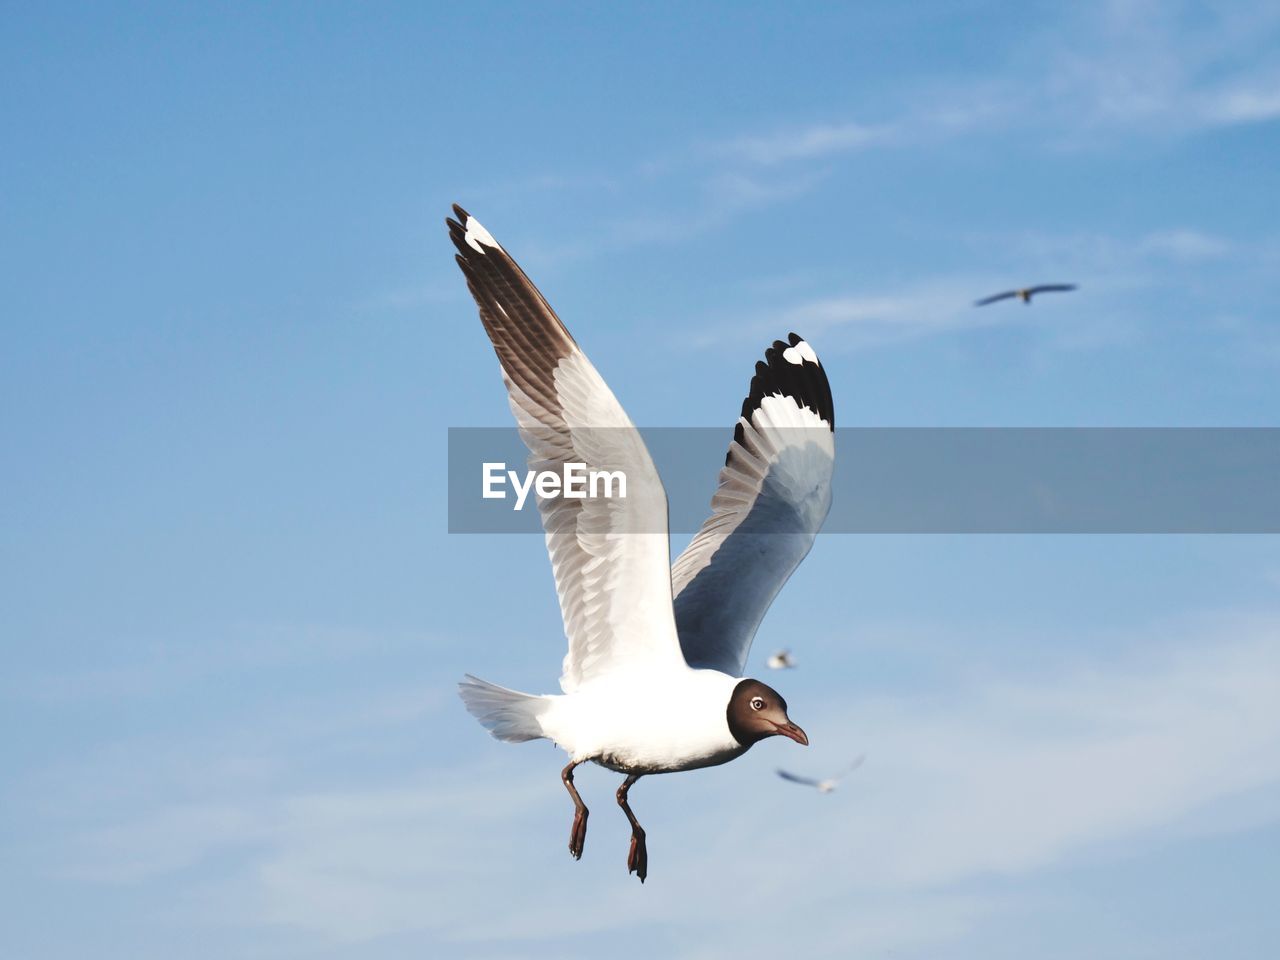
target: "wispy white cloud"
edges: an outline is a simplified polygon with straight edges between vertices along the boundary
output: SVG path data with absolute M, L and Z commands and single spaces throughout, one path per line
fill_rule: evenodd
M 663 210 L 662 199 L 650 204 L 644 213 L 612 215 L 587 241 L 534 247 L 530 262 L 545 264 L 638 245 L 683 243 L 693 236 L 723 228 L 741 214 L 797 199 L 817 188 L 841 164 L 869 151 L 930 147 L 967 138 L 1015 138 L 1047 148 L 1105 148 L 1124 138 L 1189 135 L 1223 126 L 1272 121 L 1280 117 L 1280 78 L 1258 38 L 1276 31 L 1280 17 L 1267 9 L 1205 11 L 1175 4 L 1114 2 L 1068 10 L 1022 38 L 1012 50 L 994 51 L 988 71 L 962 79 L 930 78 L 877 100 L 874 121 L 864 106 L 850 104 L 848 113 L 797 123 L 777 118 L 721 140 L 688 143 L 636 161 L 628 169 L 526 177 L 515 188 L 475 193 L 519 193 L 527 189 L 588 191 L 616 202 L 674 179 L 702 186 L 675 211 Z M 1167 239 L 1170 254 L 1195 258 L 1209 255 L 1207 246 L 1192 251 L 1189 236 Z M 393 293 L 382 299 L 394 306 L 404 295 Z
M 827 174 L 819 169 L 759 171 L 726 168 L 703 171 L 694 175 L 694 200 L 676 209 L 665 203 L 640 213 L 616 216 L 591 235 L 541 244 L 519 254 L 522 263 L 539 268 L 580 260 L 608 251 L 617 251 L 655 244 L 687 244 L 726 225 L 742 214 L 767 208 L 806 195 L 822 182 Z
M 717 145 L 711 150 L 714 154 L 727 159 L 768 166 L 790 161 L 814 160 L 892 142 L 895 133 L 889 126 L 872 126 L 852 121 L 832 124 L 820 124 L 781 131 L 772 134 L 744 136 Z
M 773 290 L 759 278 L 752 288 L 751 303 L 728 311 L 733 320 L 706 319 L 693 342 L 704 347 L 774 336 L 780 328 L 794 329 L 812 337 L 824 336 L 824 348 L 866 349 L 909 341 L 1006 326 L 1033 329 L 1037 349 L 1072 352 L 1140 342 L 1152 322 L 1146 305 L 1152 293 L 1178 289 L 1205 306 L 1201 327 L 1240 340 L 1247 334 L 1255 357 L 1274 357 L 1274 325 L 1249 313 L 1230 314 L 1220 301 L 1223 290 L 1258 288 L 1273 271 L 1274 255 L 1270 241 L 1243 240 L 1187 225 L 1177 225 L 1127 236 L 1094 231 L 1051 232 L 1040 230 L 960 233 L 953 242 L 1001 268 L 1001 273 L 926 276 L 902 282 L 892 289 L 851 290 L 836 288 L 821 276 L 806 274 L 803 284 L 789 281 Z M 1040 282 L 1073 282 L 1081 288 L 1074 294 L 1037 299 L 1032 312 L 1016 301 L 976 309 L 974 300 L 999 291 Z M 1068 310 L 1069 323 L 1039 322 L 1062 316 L 1058 310 Z
M 1280 87 L 1265 49 L 1256 40 L 1274 32 L 1280 19 L 1267 7 L 1206 9 L 1191 5 L 1137 2 L 1113 2 L 1097 7 L 1079 8 L 1031 44 L 1031 53 L 1047 66 L 1034 82 L 1038 111 L 1061 131 L 1062 137 L 1087 142 L 1090 133 L 1105 128 L 1130 134 L 1192 134 L 1219 126 L 1270 121 L 1280 115 Z M 1019 67 L 1036 75 L 1035 65 L 1024 61 Z
M 716 163 L 745 167 L 801 166 L 870 150 L 904 148 L 984 132 L 1015 119 L 1025 104 L 1025 95 L 989 81 L 969 82 L 962 91 L 934 86 L 923 89 L 901 103 L 892 118 L 871 123 L 849 118 L 785 125 L 763 132 L 745 134 L 702 146 L 694 155 Z
M 1222 350 L 1241 365 L 1271 367 L 1280 365 L 1280 327 L 1270 315 L 1259 315 L 1255 312 L 1218 312 L 1209 319 L 1214 329 L 1222 336 Z
M 1050 664 L 1035 674 L 962 678 L 945 692 L 806 706 L 810 732 L 833 743 L 849 732 L 870 759 L 845 791 L 829 797 L 795 791 L 769 774 L 773 758 L 764 748 L 712 775 L 646 780 L 633 796 L 651 830 L 654 876 L 641 899 L 621 867 L 626 828 L 609 801 L 615 777 L 585 770 L 580 785 L 597 808 L 585 860 L 572 864 L 562 848 L 569 806 L 557 781 L 554 750 L 489 744 L 464 763 L 436 758 L 427 773 L 389 773 L 361 787 L 320 778 L 236 776 L 234 759 L 201 750 L 202 758 L 221 771 L 201 795 L 174 799 L 174 785 L 153 781 L 141 807 L 83 805 L 88 829 L 71 830 L 54 868 L 85 883 L 184 885 L 184 872 L 199 863 L 223 863 L 221 910 L 234 903 L 239 927 L 285 929 L 332 944 L 369 944 L 380 938 L 416 930 L 439 942 L 515 945 L 655 925 L 675 937 L 674 956 L 782 948 L 788 935 L 772 921 L 771 904 L 786 895 L 792 922 L 804 925 L 831 956 L 952 941 L 1011 910 L 1010 894 L 984 889 L 984 878 L 1029 876 L 1073 862 L 1112 857 L 1198 829 L 1215 830 L 1214 804 L 1249 791 L 1280 788 L 1280 619 L 1259 615 L 1153 628 L 1155 640 L 1128 641 L 1108 663 Z M 372 732 L 406 747 L 415 741 L 404 717 Z M 460 711 L 438 715 L 431 728 L 473 732 Z M 743 878 L 730 889 L 705 883 L 709 863 L 717 875 Z M 68 770 L 62 795 L 93 796 Z M 294 735 L 276 749 L 297 749 Z
M 1039 275 L 1045 271 L 1055 271 L 1050 275 L 1075 280 L 1088 276 L 1091 289 L 1102 283 L 1110 289 L 1135 290 L 1154 283 L 1175 284 L 1187 274 L 1170 273 L 1170 264 L 1207 265 L 1217 261 L 1244 268 L 1256 266 L 1262 254 L 1260 246 L 1192 226 L 1181 224 L 1129 235 L 1091 230 L 1060 231 L 1024 230 L 1006 233 L 973 233 L 962 241 L 973 250 L 982 250 L 1011 268 Z
M 850 729 L 877 731 L 867 745 L 897 789 L 870 800 L 879 829 L 862 834 L 864 862 L 879 864 L 875 882 L 909 885 L 943 883 L 979 873 L 1021 873 L 1074 855 L 1105 855 L 1097 845 L 1171 824 L 1221 797 L 1280 782 L 1280 631 L 1274 621 L 1229 620 L 1212 624 L 1192 643 L 1165 655 L 1149 650 L 1124 662 L 1083 668 L 1038 680 L 994 680 L 963 694 L 964 704 L 929 705 L 886 702 L 851 711 Z
M 936 284 L 899 295 L 845 296 L 812 300 L 787 308 L 772 325 L 809 331 L 806 335 L 819 336 L 840 327 L 845 343 L 852 346 L 869 346 L 966 329 L 994 326 L 1010 322 L 1015 315 L 1004 311 L 976 310 L 972 302 L 973 290 L 988 290 L 992 284 L 952 283 Z
M 457 283 L 425 282 L 411 283 L 360 300 L 352 305 L 357 312 L 368 314 L 416 311 L 428 306 L 444 303 L 460 302 L 464 295 L 459 295 Z
M 1228 240 L 1205 232 L 1186 228 L 1170 230 L 1150 233 L 1139 240 L 1137 246 L 1139 251 L 1163 255 L 1178 261 L 1197 261 L 1217 259 L 1231 253 L 1232 245 Z
M 780 329 L 793 329 L 808 337 L 823 337 L 826 349 L 837 343 L 843 349 L 867 349 L 907 341 L 1026 323 L 1029 316 L 1018 301 L 979 308 L 974 305 L 975 298 L 1009 288 L 1011 280 L 988 277 L 951 277 L 922 281 L 892 293 L 844 294 L 806 299 L 751 312 L 745 320 L 740 317 L 728 324 L 708 324 L 705 332 L 693 341 L 702 346 L 714 346 L 728 341 L 757 340 L 775 334 Z M 1099 340 L 1095 323 L 1076 322 L 1075 335 L 1087 334 L 1088 345 L 1114 341 L 1121 331 L 1113 324 L 1109 335 Z
M 993 127 L 1008 120 L 1024 96 L 1014 85 L 1005 90 L 998 84 L 984 82 L 968 85 L 963 91 L 933 87 L 887 121 L 871 123 L 845 118 L 798 124 L 775 123 L 761 131 L 751 131 L 714 141 L 697 141 L 645 158 L 606 176 L 585 173 L 580 177 L 537 177 L 519 181 L 536 183 L 539 189 L 586 190 L 616 198 L 678 178 L 684 186 L 695 184 L 694 195 L 674 211 L 662 200 L 639 214 L 613 216 L 588 239 L 536 245 L 523 255 L 528 262 L 543 266 L 640 245 L 689 242 L 690 238 L 724 227 L 740 215 L 784 203 L 810 193 L 828 178 L 835 161 L 869 150 L 895 149 L 948 140 Z M 396 306 L 404 297 L 394 293 L 371 299 L 373 303 Z M 478 193 L 513 193 L 507 187 Z
M 52 705 L 172 695 L 175 690 L 219 676 L 254 671 L 320 666 L 421 648 L 431 641 L 422 634 L 378 632 L 325 625 L 245 624 L 210 636 L 190 636 L 179 639 L 163 637 L 137 643 L 143 653 L 119 663 L 86 664 L 69 670 L 10 672 L 0 684 L 0 689 L 16 701 Z
M 1202 98 L 1201 115 L 1209 123 L 1215 125 L 1227 125 L 1262 122 L 1280 118 L 1280 79 L 1274 79 L 1264 84 L 1255 81 L 1247 86 L 1211 92 Z

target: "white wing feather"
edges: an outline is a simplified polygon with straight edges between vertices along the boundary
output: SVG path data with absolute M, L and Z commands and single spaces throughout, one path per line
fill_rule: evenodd
M 567 693 L 599 676 L 619 670 L 669 670 L 683 667 L 672 610 L 666 494 L 644 442 L 617 400 L 550 307 L 516 263 L 471 216 L 455 206 L 460 222 L 448 221 L 458 258 L 502 367 L 510 405 L 530 454 L 530 469 L 560 472 L 566 463 L 584 464 L 587 471 L 621 471 L 626 479 L 626 497 L 537 498 L 568 642 L 560 686 Z

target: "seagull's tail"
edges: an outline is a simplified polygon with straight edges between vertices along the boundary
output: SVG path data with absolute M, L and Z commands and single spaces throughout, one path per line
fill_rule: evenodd
M 459 692 L 467 710 L 497 739 L 510 742 L 520 742 L 545 737 L 539 718 L 548 705 L 548 698 L 524 693 L 499 686 L 467 674 L 459 686 Z

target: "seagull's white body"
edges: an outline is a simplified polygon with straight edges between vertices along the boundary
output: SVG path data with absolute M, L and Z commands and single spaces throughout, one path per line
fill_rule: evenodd
M 617 672 L 604 675 L 583 684 L 567 694 L 534 696 L 501 688 L 470 676 L 460 685 L 466 705 L 497 738 L 510 741 L 544 738 L 554 741 L 576 763 L 591 760 L 619 772 L 639 775 L 679 771 L 725 763 L 747 749 L 732 734 L 725 709 L 739 680 L 718 671 L 685 667 L 672 670 Z
M 488 231 L 457 206 L 458 221 L 448 221 L 460 264 L 501 364 L 511 409 L 536 470 L 557 469 L 571 463 L 626 475 L 627 495 L 620 498 L 538 497 L 568 643 L 557 695 L 527 695 L 468 676 L 459 688 L 466 707 L 495 737 L 513 742 L 547 737 L 567 752 L 571 764 L 561 773 L 578 809 L 569 849 L 579 856 L 587 812 L 571 783 L 573 766 L 589 760 L 629 776 L 618 797 L 633 826 L 632 858 L 644 878 L 643 834 L 626 804 L 626 791 L 638 776 L 711 766 L 734 759 L 763 737 L 781 734 L 807 744 L 807 736 L 787 718 L 785 701 L 767 686 L 742 677 L 753 636 L 772 600 L 810 548 L 830 506 L 834 418 L 828 380 L 813 348 L 796 334 L 774 344 L 757 365 L 711 505 L 713 512 L 673 566 L 670 561 L 666 493 L 640 434 L 606 384 L 539 292 Z
M 575 761 L 592 760 L 617 772 L 643 774 L 679 771 L 725 763 L 747 749 L 735 739 L 728 725 L 725 708 L 738 680 L 718 671 L 685 669 L 668 672 L 603 677 L 576 690 L 573 694 L 548 697 L 547 711 L 538 718 L 545 735 L 557 743 Z M 661 703 L 655 701 L 654 690 L 661 690 Z

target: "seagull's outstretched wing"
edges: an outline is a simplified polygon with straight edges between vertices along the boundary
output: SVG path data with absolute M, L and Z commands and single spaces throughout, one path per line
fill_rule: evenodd
M 1018 290 L 1010 290 L 989 296 L 979 300 L 975 301 L 974 306 L 981 306 L 1018 296 Z
M 858 769 L 863 763 L 865 759 L 865 753 L 856 757 L 852 762 L 833 778 L 838 781 L 846 777 Z
M 821 787 L 821 781 L 814 779 L 797 775 L 781 769 L 777 769 L 776 772 L 779 777 L 792 782 L 809 786 L 817 787 Z
M 1028 288 L 1026 292 L 1029 296 L 1044 292 L 1066 292 L 1078 289 L 1076 284 L 1042 284 Z
M 681 655 L 672 611 L 666 495 L 645 444 L 618 401 L 546 301 L 517 264 L 478 221 L 455 205 L 456 220 L 446 220 L 459 262 L 498 357 L 521 436 L 530 449 L 530 469 L 562 471 L 564 463 L 585 464 L 587 470 L 622 471 L 626 478 L 626 497 L 537 498 L 569 645 L 560 684 L 566 693 L 602 674 L 630 668 L 679 668 Z
M 753 637 L 772 600 L 810 549 L 830 507 L 834 449 L 833 402 L 826 374 L 811 346 L 793 332 L 788 342 L 776 341 L 757 365 L 711 505 L 712 513 L 672 568 L 676 620 L 681 646 L 690 667 L 716 669 L 735 677 L 742 676 Z

